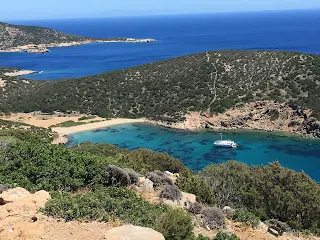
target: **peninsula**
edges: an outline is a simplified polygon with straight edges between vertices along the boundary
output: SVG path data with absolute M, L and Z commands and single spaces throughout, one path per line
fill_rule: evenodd
M 143 43 L 154 42 L 155 40 L 150 38 L 144 39 L 139 39 L 123 37 L 99 38 L 95 38 L 83 37 L 64 33 L 53 29 L 41 27 L 34 26 L 30 26 L 16 25 L 0 22 L 0 52 L 16 52 L 39 53 L 43 53 L 50 52 L 49 48 L 60 47 L 65 47 L 76 46 L 84 44 L 95 43 L 113 43 L 111 42 Z

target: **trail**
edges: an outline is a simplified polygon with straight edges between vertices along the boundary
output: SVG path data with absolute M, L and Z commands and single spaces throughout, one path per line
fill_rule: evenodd
M 209 112 L 210 114 L 212 104 L 216 101 L 217 97 L 216 84 L 218 78 L 218 74 L 217 69 L 214 63 L 211 63 L 211 64 L 215 69 L 215 78 L 213 84 L 213 89 L 211 91 L 211 89 L 210 88 L 211 93 L 212 91 L 213 90 L 214 94 L 214 97 L 208 106 L 207 112 Z M 210 63 L 210 56 L 208 52 L 206 52 L 207 62 Z M 210 79 L 212 83 L 213 77 L 213 73 L 210 73 Z

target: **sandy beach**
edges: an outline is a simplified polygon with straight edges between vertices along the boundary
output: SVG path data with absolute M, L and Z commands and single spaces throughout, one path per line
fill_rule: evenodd
M 143 123 L 147 121 L 144 119 L 133 119 L 115 118 L 117 119 L 112 119 L 100 122 L 92 123 L 88 123 L 88 124 L 70 127 L 60 127 L 52 128 L 53 131 L 59 134 L 59 137 L 52 142 L 56 144 L 60 143 L 64 143 L 68 142 L 68 140 L 67 136 L 71 134 L 87 131 L 103 128 L 112 126 L 117 125 L 133 123 Z

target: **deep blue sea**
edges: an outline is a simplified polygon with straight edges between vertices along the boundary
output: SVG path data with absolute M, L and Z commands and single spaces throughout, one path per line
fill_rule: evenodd
M 252 165 L 256 165 L 267 164 L 274 161 L 279 161 L 281 165 L 299 171 L 304 171 L 317 181 L 320 182 L 320 140 L 313 140 L 294 137 L 282 136 L 276 133 L 254 132 L 224 132 L 224 139 L 230 138 L 235 141 L 240 146 L 235 149 L 217 148 L 213 146 L 213 142 L 221 137 L 219 133 L 210 131 L 185 131 L 175 130 L 143 124 L 126 124 L 97 130 L 71 135 L 69 145 L 78 144 L 82 142 L 89 141 L 95 143 L 105 143 L 114 144 L 122 148 L 134 149 L 141 148 L 147 148 L 161 152 L 166 152 L 182 161 L 188 167 L 196 171 L 200 170 L 209 165 L 216 163 L 222 163 L 230 159 L 237 160 Z
M 69 33 L 92 37 L 118 37 L 155 38 L 157 42 L 148 44 L 142 43 L 138 44 L 128 43 L 113 43 L 93 44 L 67 48 L 54 48 L 51 53 L 43 54 L 11 53 L 0 53 L 0 66 L 8 66 L 34 70 L 43 72 L 39 74 L 28 76 L 28 78 L 39 79 L 56 79 L 86 76 L 117 69 L 121 69 L 151 62 L 189 54 L 211 50 L 232 49 L 247 49 L 286 50 L 320 54 L 320 10 L 306 10 L 304 11 L 265 12 L 241 13 L 230 13 L 191 15 L 108 18 L 91 19 L 45 20 L 23 21 L 11 21 L 11 23 L 19 24 L 45 26 Z

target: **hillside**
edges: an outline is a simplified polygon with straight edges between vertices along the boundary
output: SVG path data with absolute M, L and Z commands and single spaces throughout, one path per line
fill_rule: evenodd
M 16 25 L 0 22 L 0 51 L 7 51 L 12 52 L 21 51 L 37 53 L 48 52 L 47 47 L 63 47 L 81 44 L 84 44 L 90 42 L 120 41 L 135 42 L 144 42 L 155 41 L 152 39 L 144 39 L 140 40 L 129 38 L 116 38 L 114 37 L 99 39 L 84 37 L 68 34 L 52 29 L 43 27 L 33 26 Z
M 209 166 L 196 174 L 191 171 L 181 162 L 165 153 L 158 153 L 147 149 L 127 150 L 112 145 L 84 143 L 71 148 L 50 144 L 50 138 L 45 138 L 32 131 L 12 130 L 0 131 L 0 215 L 0 239 L 39 239 L 61 239 L 62 235 L 72 239 L 86 238 L 93 229 L 91 239 L 102 239 L 102 234 L 109 237 L 105 231 L 117 226 L 131 224 L 137 226 L 151 228 L 161 233 L 168 240 L 238 240 L 242 239 L 273 240 L 277 235 L 279 240 L 308 239 L 318 240 L 320 232 L 320 186 L 303 172 L 296 172 L 280 166 L 278 162 L 263 166 L 251 166 L 233 161 Z M 131 237 L 127 239 L 151 239 Z
M 236 106 L 241 108 L 246 103 L 261 101 L 276 101 L 284 104 L 292 110 L 292 120 L 290 124 L 296 125 L 308 124 L 306 132 L 316 131 L 315 136 L 320 136 L 319 126 L 315 119 L 320 119 L 320 56 L 289 52 L 247 51 L 219 51 L 195 54 L 108 73 L 83 78 L 54 81 L 28 81 L 2 76 L 2 83 L 3 89 L 0 99 L 0 111 L 7 112 L 28 112 L 40 110 L 46 112 L 52 112 L 56 110 L 65 111 L 73 110 L 105 116 L 111 116 L 135 118 L 145 117 L 159 121 L 174 122 L 184 121 L 186 113 L 196 112 L 209 117 Z M 264 114 L 272 120 L 278 118 L 279 112 L 275 109 Z M 293 116 L 300 116 L 300 120 L 295 122 Z

